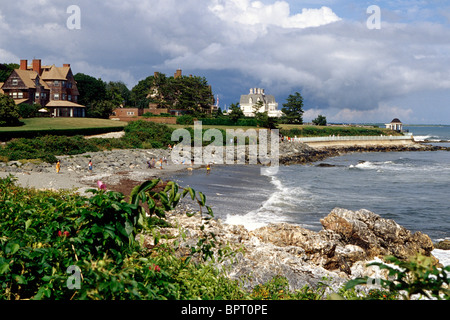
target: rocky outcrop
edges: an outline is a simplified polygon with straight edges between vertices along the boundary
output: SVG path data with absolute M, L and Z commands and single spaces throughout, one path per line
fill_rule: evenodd
M 280 144 L 280 164 L 287 165 L 298 164 L 302 164 L 314 162 L 348 153 L 359 152 L 393 152 L 416 151 L 426 151 L 449 150 L 450 148 L 440 146 L 436 146 L 418 143 L 407 144 L 403 145 L 368 145 L 331 146 L 316 148 L 307 145 L 307 144 L 296 142 L 285 142 Z
M 160 231 L 179 243 L 178 250 L 180 254 L 189 252 L 189 248 L 197 243 L 199 237 L 212 233 L 222 248 L 228 246 L 237 253 L 232 260 L 225 259 L 219 266 L 231 277 L 243 281 L 246 286 L 251 287 L 265 282 L 278 275 L 286 276 L 292 289 L 300 289 L 306 285 L 316 287 L 326 276 L 332 286 L 337 287 L 352 278 L 366 275 L 371 277 L 373 270 L 364 266 L 370 261 L 390 254 L 404 259 L 419 252 L 430 257 L 433 245 L 429 237 L 419 232 L 412 233 L 392 220 L 385 219 L 367 210 L 353 211 L 337 208 L 321 221 L 324 230 L 315 232 L 296 225 L 286 224 L 272 224 L 249 232 L 242 226 L 224 224 L 217 220 L 212 220 L 206 225 L 204 231 L 200 230 L 200 217 L 189 218 L 181 211 L 169 213 L 168 220 L 178 228 L 165 228 Z M 145 245 L 152 249 L 152 237 L 146 237 Z

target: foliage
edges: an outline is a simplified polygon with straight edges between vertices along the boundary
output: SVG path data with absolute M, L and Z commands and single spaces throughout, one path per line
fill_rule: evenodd
M 116 106 L 113 102 L 106 100 L 102 100 L 104 101 L 95 101 L 91 103 L 91 104 L 87 109 L 87 116 L 91 118 L 97 118 L 108 119 L 109 117 L 113 112 L 113 111 L 116 107 Z
M 125 128 L 125 135 L 122 139 L 129 147 L 136 148 L 144 148 L 144 144 L 149 148 L 165 148 L 167 145 L 172 143 L 171 139 L 172 135 L 173 129 L 168 126 L 164 124 L 161 124 L 140 120 L 129 123 Z
M 378 282 L 382 288 L 389 291 L 390 293 L 399 294 L 405 299 L 410 300 L 415 295 L 419 294 L 430 299 L 433 298 L 440 300 L 450 300 L 450 288 L 449 290 L 450 278 L 448 272 L 450 272 L 450 266 L 439 268 L 434 264 L 432 258 L 418 254 L 405 261 L 403 261 L 393 256 L 388 256 L 384 259 L 393 265 L 377 262 L 369 264 L 369 266 L 377 266 L 381 269 L 385 269 L 389 271 L 387 280 L 379 279 Z M 359 278 L 349 281 L 346 285 L 346 289 L 354 288 L 355 286 L 368 283 L 368 277 L 363 278 Z
M 163 148 L 172 143 L 171 138 L 173 129 L 166 125 L 143 121 L 130 122 L 125 128 L 125 136 L 119 139 L 86 139 L 82 136 L 54 136 L 50 135 L 38 137 L 33 139 L 21 138 L 10 140 L 4 147 L 0 147 L 0 155 L 11 160 L 40 159 L 53 164 L 57 161 L 56 156 L 67 155 L 74 155 L 89 152 L 94 152 L 107 149 L 152 148 Z
M 229 119 L 234 123 L 237 123 L 239 119 L 243 118 L 244 116 L 244 114 L 242 110 L 239 105 L 239 103 L 234 103 L 236 104 L 231 104 L 230 107 L 231 112 L 228 115 Z
M 124 83 L 120 81 L 116 82 L 111 81 L 106 84 L 106 99 L 116 106 L 121 106 L 119 105 L 125 106 L 129 105 L 129 104 L 131 100 L 131 92 L 128 88 Z
M 155 76 L 150 76 L 145 79 L 140 81 L 131 91 L 132 100 L 135 105 L 141 108 L 148 107 L 148 103 L 153 103 L 163 108 L 182 110 L 187 113 L 196 116 L 203 115 L 207 109 L 209 110 L 214 101 L 210 86 L 208 84 L 206 78 L 195 76 L 168 77 L 163 74 L 159 73 Z
M 13 99 L 6 95 L 2 94 L 0 94 L 0 126 L 14 126 L 19 125 L 21 124 L 19 120 L 20 116 L 19 112 L 19 108 L 16 105 Z
M 8 63 L 6 64 L 0 64 L 0 82 L 6 82 L 6 81 L 14 70 L 19 68 L 19 65 L 14 63 Z
M 18 106 L 18 112 L 21 118 L 30 118 L 35 117 L 39 109 L 41 109 L 41 106 L 38 104 L 27 104 L 23 103 L 19 105 Z
M 225 278 L 209 263 L 195 264 L 189 259 L 176 257 L 171 246 L 156 243 L 151 251 L 143 250 L 136 235 L 141 232 L 158 232 L 153 215 L 164 221 L 166 211 L 173 209 L 181 198 L 188 195 L 206 210 L 201 223 L 206 223 L 212 215 L 211 209 L 206 206 L 204 195 L 190 188 L 183 189 L 173 182 L 161 187 L 159 180 L 148 181 L 132 190 L 129 203 L 124 200 L 124 195 L 104 188 L 92 190 L 93 196 L 88 198 L 66 192 L 59 193 L 20 188 L 14 184 L 14 177 L 0 179 L 0 226 L 3 232 L 0 241 L 0 299 L 175 299 L 240 299 L 246 295 L 237 282 Z M 80 283 L 77 287 L 69 267 L 79 270 Z M 195 254 L 205 254 L 203 261 L 207 260 L 208 250 L 200 247 L 192 250 Z
M 74 74 L 74 78 L 77 83 L 77 87 L 80 94 L 78 101 L 79 104 L 84 105 L 90 107 L 94 102 L 106 100 L 107 93 L 106 90 L 106 85 L 101 79 L 97 79 L 91 76 L 81 73 Z
M 177 117 L 176 122 L 177 124 L 186 125 L 193 125 L 194 123 L 194 117 L 193 117 L 190 115 L 184 115 Z
M 313 120 L 312 119 L 312 123 L 318 126 L 325 126 L 327 125 L 327 121 L 326 117 L 322 115 L 318 115 L 318 117 Z
M 288 96 L 287 102 L 283 104 L 282 111 L 284 114 L 281 119 L 282 123 L 289 124 L 303 124 L 303 98 L 300 93 L 296 92 Z
M 392 135 L 400 135 L 391 130 L 376 128 L 354 127 L 355 126 L 345 127 L 335 127 L 329 126 L 325 127 L 309 126 L 298 126 L 298 128 L 285 129 L 281 129 L 280 132 L 283 136 L 295 137 L 293 136 L 302 137 L 310 137 L 333 136 L 331 135 L 340 136 L 369 136 Z
M 257 122 L 255 118 L 253 117 L 243 117 L 234 122 L 229 116 L 221 116 L 223 117 L 211 118 L 202 118 L 198 120 L 202 122 L 203 125 L 230 126 L 248 126 L 255 127 L 257 126 Z
M 0 149 L 0 155 L 4 155 L 10 160 L 35 159 L 41 159 L 47 162 L 52 163 L 56 162 L 55 155 L 71 155 L 80 154 L 86 152 L 92 152 L 99 151 L 99 148 L 91 141 L 86 139 L 82 136 L 69 137 L 65 136 L 45 136 L 32 139 L 18 138 L 20 139 L 14 139 L 7 143 L 6 146 Z

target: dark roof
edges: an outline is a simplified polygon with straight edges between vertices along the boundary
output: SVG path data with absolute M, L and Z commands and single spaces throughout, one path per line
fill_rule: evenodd
M 401 123 L 401 122 L 398 118 L 394 118 L 391 122 L 392 123 Z

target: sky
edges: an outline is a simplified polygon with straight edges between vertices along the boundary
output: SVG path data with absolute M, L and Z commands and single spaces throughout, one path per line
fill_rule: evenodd
M 41 59 L 43 64 L 60 66 L 64 63 L 70 63 L 74 73 L 84 73 L 106 81 L 122 81 L 130 88 L 156 71 L 171 75 L 178 69 L 182 69 L 184 74 L 206 77 L 222 110 L 239 101 L 242 94 L 248 94 L 250 88 L 264 88 L 266 93 L 274 95 L 281 108 L 289 95 L 299 91 L 304 99 L 304 121 L 310 121 L 320 114 L 325 115 L 330 123 L 387 123 L 396 117 L 408 124 L 450 124 L 450 0 L 373 0 L 367 1 L 321 0 L 263 0 L 259 1 L 243 0 L 22 0 L 0 0 L 0 63 L 19 63 L 20 59 Z

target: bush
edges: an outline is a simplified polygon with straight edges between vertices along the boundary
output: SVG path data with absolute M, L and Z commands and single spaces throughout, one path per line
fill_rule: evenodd
M 103 150 L 136 148 L 162 148 L 172 143 L 171 138 L 173 130 L 166 125 L 142 121 L 131 122 L 131 123 L 125 127 L 125 136 L 119 139 L 101 139 L 97 138 L 91 139 L 86 139 L 82 136 L 40 136 L 33 139 L 20 138 L 11 140 L 4 147 L 0 147 L 0 157 L 10 160 L 40 159 L 53 164 L 57 161 L 56 156 L 67 155 L 73 155 Z
M 176 122 L 177 124 L 186 125 L 193 125 L 194 123 L 194 117 L 193 117 L 190 115 L 184 115 L 177 117 Z
M 209 263 L 194 264 L 190 258 L 197 254 L 205 261 L 214 258 L 210 251 L 215 240 L 206 233 L 202 235 L 198 246 L 192 247 L 190 257 L 178 258 L 169 245 L 158 245 L 151 251 L 144 251 L 136 239 L 137 234 L 144 231 L 157 235 L 157 221 L 165 221 L 166 212 L 173 209 L 183 197 L 188 196 L 205 209 L 200 223 L 206 224 L 212 216 L 212 210 L 206 205 L 204 195 L 190 188 L 182 189 L 173 182 L 161 185 L 160 180 L 152 180 L 134 188 L 127 203 L 123 194 L 105 190 L 104 184 L 99 184 L 99 189 L 92 189 L 93 197 L 85 198 L 76 194 L 38 191 L 19 187 L 14 184 L 14 177 L 0 179 L 0 226 L 2 233 L 0 240 L 0 299 L 183 299 L 241 299 L 245 292 L 239 288 L 238 283 L 223 276 Z M 78 272 L 78 277 L 68 275 L 68 270 L 75 270 L 74 275 Z

